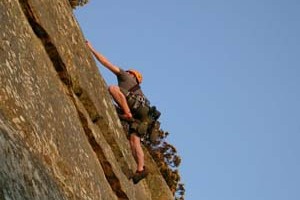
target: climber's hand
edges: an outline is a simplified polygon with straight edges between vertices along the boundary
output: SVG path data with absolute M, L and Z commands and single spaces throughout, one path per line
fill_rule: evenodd
M 91 43 L 87 40 L 86 39 L 86 43 L 88 47 L 92 50 L 93 48 Z

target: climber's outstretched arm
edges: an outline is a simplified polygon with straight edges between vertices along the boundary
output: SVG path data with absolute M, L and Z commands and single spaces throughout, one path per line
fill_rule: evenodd
M 120 68 L 114 65 L 99 52 L 98 52 L 94 49 L 89 41 L 86 41 L 87 45 L 94 55 L 99 62 L 104 66 L 115 74 L 116 74 L 116 75 L 120 73 Z

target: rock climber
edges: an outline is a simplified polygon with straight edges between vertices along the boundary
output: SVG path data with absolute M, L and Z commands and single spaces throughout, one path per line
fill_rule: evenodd
M 129 108 L 132 107 L 137 106 L 137 104 L 144 104 L 148 102 L 142 91 L 140 85 L 143 79 L 141 73 L 133 69 L 125 70 L 113 64 L 99 52 L 94 49 L 91 43 L 87 41 L 87 45 L 95 57 L 101 64 L 112 72 L 116 75 L 118 81 L 118 85 L 112 85 L 108 87 L 109 92 L 118 106 L 122 109 L 123 113 L 118 116 L 122 119 L 130 121 L 135 119 L 136 115 L 132 112 L 133 108 Z M 144 164 L 144 153 L 141 144 L 141 138 L 139 134 L 135 131 L 131 131 L 129 137 L 132 154 L 137 164 L 137 169 L 135 173 L 132 177 L 134 183 L 136 184 L 148 175 L 148 172 Z M 133 95 L 137 101 L 129 106 L 128 101 L 129 97 L 131 100 Z

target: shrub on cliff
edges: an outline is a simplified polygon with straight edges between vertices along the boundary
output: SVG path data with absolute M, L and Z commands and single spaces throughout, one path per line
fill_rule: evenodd
M 70 4 L 72 7 L 73 8 L 77 7 L 78 6 L 82 6 L 86 4 L 86 2 L 87 4 L 89 0 L 69 0 Z
M 175 197 L 175 200 L 184 200 L 185 189 L 184 184 L 180 182 L 181 178 L 179 173 L 178 168 L 181 162 L 181 157 L 179 156 L 177 151 L 175 147 L 167 142 L 166 143 L 166 138 L 169 134 L 170 133 L 164 131 L 158 127 L 158 138 L 156 142 L 157 143 L 154 143 L 146 139 L 143 142 L 157 164 L 158 168 L 159 168 L 161 173 Z

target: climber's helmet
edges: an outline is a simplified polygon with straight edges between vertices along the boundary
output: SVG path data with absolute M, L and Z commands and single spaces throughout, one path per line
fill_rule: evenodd
M 143 79 L 142 74 L 136 70 L 132 69 L 128 69 L 130 70 L 125 71 L 133 75 L 133 77 L 134 75 L 140 85 Z

